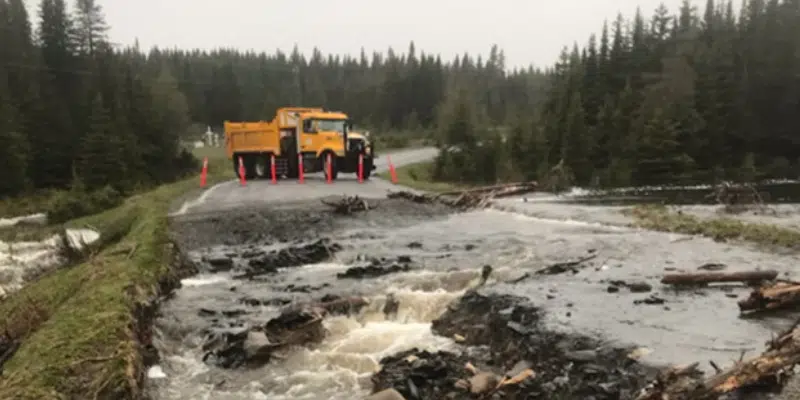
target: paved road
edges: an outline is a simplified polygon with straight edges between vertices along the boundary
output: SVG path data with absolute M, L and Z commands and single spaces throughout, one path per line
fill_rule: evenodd
M 320 198 L 334 195 L 358 195 L 362 197 L 382 197 L 394 187 L 390 182 L 374 177 L 363 183 L 359 183 L 355 174 L 340 174 L 338 180 L 328 185 L 321 173 L 307 175 L 303 184 L 295 180 L 283 180 L 274 185 L 269 180 L 256 180 L 247 182 L 246 186 L 242 187 L 237 180 L 228 181 L 211 187 L 196 199 L 187 202 L 175 213 L 175 215 L 201 213 L 266 203 Z M 426 148 L 402 150 L 388 154 L 379 155 L 375 162 L 376 167 L 375 174 L 388 170 L 388 158 L 397 167 L 433 159 L 439 150 L 430 146 Z

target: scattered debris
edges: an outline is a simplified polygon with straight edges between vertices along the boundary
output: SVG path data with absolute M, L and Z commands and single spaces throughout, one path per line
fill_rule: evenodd
M 358 196 L 346 196 L 341 198 L 338 202 L 333 202 L 322 200 L 322 203 L 333 208 L 333 212 L 340 215 L 350 215 L 356 212 L 367 211 L 374 208 L 366 200 L 361 198 Z
M 703 285 L 711 283 L 740 282 L 751 284 L 756 284 L 765 281 L 773 280 L 778 276 L 778 272 L 773 270 L 767 270 L 763 271 L 748 271 L 724 273 L 720 272 L 674 274 L 669 274 L 664 276 L 661 281 L 662 284 L 673 285 Z
M 761 311 L 783 309 L 796 306 L 800 303 L 800 283 L 788 281 L 779 281 L 771 284 L 767 284 L 753 290 L 748 298 L 737 302 L 741 312 Z
M 531 192 L 537 189 L 537 182 L 523 182 L 521 183 L 516 183 L 488 186 L 470 189 L 456 191 L 444 192 L 436 194 L 420 194 L 407 191 L 389 192 L 387 196 L 389 199 L 398 198 L 404 199 L 418 203 L 432 203 L 437 202 L 458 209 L 466 209 L 483 208 L 488 207 L 493 199 L 512 196 Z

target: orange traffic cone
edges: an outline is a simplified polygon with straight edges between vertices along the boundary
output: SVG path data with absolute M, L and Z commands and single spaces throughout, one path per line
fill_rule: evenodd
M 207 183 L 208 162 L 208 157 L 204 158 L 201 173 L 200 187 L 205 187 Z

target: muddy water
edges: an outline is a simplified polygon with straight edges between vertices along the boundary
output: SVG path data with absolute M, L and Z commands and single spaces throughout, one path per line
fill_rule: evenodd
M 515 213 L 487 210 L 446 217 L 407 220 L 404 227 L 387 226 L 373 220 L 359 223 L 357 219 L 331 233 L 334 239 L 347 247 L 332 262 L 289 269 L 264 281 L 239 282 L 224 274 L 202 274 L 187 280 L 174 298 L 162 307 L 163 316 L 158 320 L 158 347 L 163 357 L 158 371 L 154 369 L 149 389 L 154 399 L 359 399 L 371 390 L 369 378 L 383 356 L 411 348 L 461 350 L 451 339 L 433 336 L 429 324 L 466 289 L 477 284 L 481 266 L 492 264 L 494 273 L 485 290 L 525 296 L 546 309 L 552 327 L 645 346 L 651 352 L 644 361 L 661 364 L 713 360 L 724 365 L 744 352 L 758 351 L 772 331 L 789 323 L 785 319 L 749 320 L 737 318 L 736 298 L 747 294 L 746 288 L 713 289 L 700 292 L 674 292 L 657 285 L 665 270 L 692 270 L 708 261 L 728 264 L 730 269 L 770 268 L 788 272 L 796 263 L 796 258 L 762 253 L 697 238 L 634 230 L 587 221 L 534 218 Z M 280 312 L 278 306 L 244 306 L 239 299 L 308 301 L 329 294 L 366 296 L 371 304 L 357 316 L 329 318 L 324 322 L 330 333 L 322 343 L 314 347 L 292 349 L 280 355 L 283 359 L 255 369 L 224 370 L 202 363 L 203 330 L 209 327 L 209 321 L 197 314 L 201 308 L 216 310 L 243 310 L 247 313 L 238 319 L 244 324 L 263 324 Z M 419 270 L 372 279 L 342 280 L 335 277 L 361 254 L 380 256 L 410 255 L 419 265 Z M 579 258 L 595 252 L 598 258 L 576 272 L 531 278 L 515 284 L 505 283 L 550 264 Z M 610 280 L 651 283 L 652 293 L 607 292 Z M 387 321 L 381 311 L 387 294 L 392 292 L 401 303 L 397 320 Z M 288 285 L 312 287 L 309 293 L 285 291 Z M 663 300 L 661 304 L 634 304 L 654 295 Z M 216 249 L 200 249 L 191 255 L 196 259 Z M 422 248 L 408 248 L 411 242 L 423 243 Z

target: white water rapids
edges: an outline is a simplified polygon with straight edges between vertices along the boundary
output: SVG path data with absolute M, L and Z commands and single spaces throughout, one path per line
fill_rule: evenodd
M 381 358 L 416 347 L 422 350 L 457 350 L 458 345 L 450 338 L 435 336 L 431 330 L 431 322 L 442 314 L 450 303 L 460 297 L 468 287 L 478 285 L 480 271 L 456 271 L 446 272 L 416 271 L 378 278 L 375 283 L 375 295 L 367 296 L 369 304 L 355 316 L 330 316 L 323 321 L 328 334 L 319 345 L 307 347 L 296 347 L 279 354 L 280 360 L 274 360 L 264 367 L 252 369 L 224 370 L 203 363 L 199 337 L 192 338 L 192 332 L 161 323 L 157 346 L 162 353 L 162 364 L 152 367 L 149 376 L 156 389 L 153 397 L 157 399 L 208 399 L 233 400 L 256 399 L 285 400 L 316 399 L 351 400 L 366 397 L 372 389 L 370 378 L 379 368 Z M 235 283 L 218 274 L 197 276 L 183 281 L 184 287 L 174 301 L 190 301 L 191 293 L 199 294 L 203 291 L 226 290 Z M 342 271 L 349 266 L 338 264 L 325 263 L 301 267 L 296 270 L 296 275 Z M 391 293 L 400 305 L 394 320 L 387 320 L 383 312 L 387 293 Z M 186 334 L 183 346 L 176 346 L 167 335 Z M 507 280 L 509 269 L 501 269 L 493 274 Z M 270 306 L 262 306 L 264 311 L 278 309 Z M 169 350 L 177 347 L 175 354 Z

